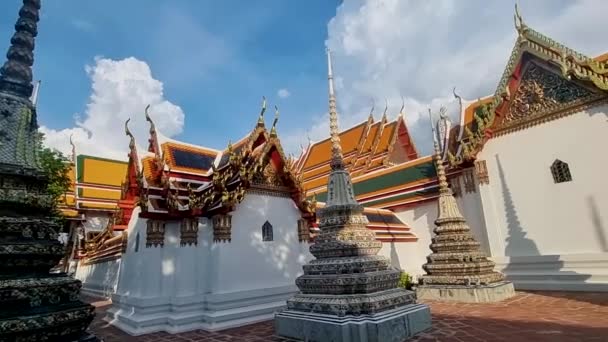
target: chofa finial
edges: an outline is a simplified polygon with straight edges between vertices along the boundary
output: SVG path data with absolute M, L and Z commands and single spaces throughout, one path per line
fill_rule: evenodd
M 388 102 L 387 98 L 385 98 L 385 99 L 385 108 L 383 113 L 382 120 L 385 120 L 385 122 L 387 118 Z
M 128 118 L 125 122 L 124 127 L 125 125 L 125 134 L 131 138 L 132 139 L 134 138 L 133 135 L 129 129 L 128 124 L 130 122 L 130 118 Z
M 461 103 L 462 101 L 462 97 L 460 95 L 456 93 L 456 87 L 453 87 L 453 94 L 454 98 L 455 98 Z
M 526 26 L 521 15 L 519 11 L 519 5 L 517 0 L 516 0 L 515 4 L 514 23 L 515 27 L 520 35 L 526 27 Z
M 276 136 L 277 134 L 276 129 L 276 125 L 278 121 L 279 117 L 279 111 L 278 106 L 275 105 L 275 115 L 272 126 L 271 130 L 271 134 L 272 136 Z
M 264 126 L 264 114 L 266 110 L 266 99 L 264 95 L 262 98 L 262 106 L 260 114 L 258 120 L 258 125 Z

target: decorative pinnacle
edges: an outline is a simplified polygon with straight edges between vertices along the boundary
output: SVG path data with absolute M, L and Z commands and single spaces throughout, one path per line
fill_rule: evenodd
M 453 93 L 454 97 L 458 100 L 461 105 L 462 103 L 462 97 L 456 93 L 456 87 L 453 87 Z
M 135 139 L 133 135 L 129 129 L 128 124 L 130 122 L 130 118 L 128 118 L 125 122 L 125 133 L 130 139 L 129 148 L 132 150 L 135 146 Z
M 71 158 L 74 165 L 76 162 L 76 150 L 75 145 L 73 141 L 73 134 L 70 134 L 69 140 L 70 146 L 71 144 L 72 154 Z
M 382 121 L 387 121 L 387 115 L 388 105 L 388 101 L 386 97 L 385 100 L 385 107 L 382 118 Z
M 402 105 L 401 107 L 398 115 L 401 117 L 402 117 L 404 113 L 403 113 L 405 105 L 404 99 L 402 95 L 401 96 L 402 101 Z
M 279 111 L 277 106 L 275 104 L 275 115 L 272 126 L 270 134 L 271 136 L 275 136 L 276 138 L 277 134 L 276 129 L 276 125 L 278 121 L 279 117 Z
M 438 142 L 436 137 L 436 133 L 434 128 L 431 109 L 429 107 L 428 111 L 432 135 L 433 136 L 434 152 L 435 165 L 437 173 L 439 184 L 440 194 L 452 194 L 448 184 L 444 165 L 443 164 L 443 159 L 440 151 Z M 445 112 L 445 108 L 443 106 L 439 112 Z
M 264 114 L 266 110 L 266 99 L 264 95 L 262 98 L 262 106 L 260 114 L 258 120 L 257 125 L 260 126 L 264 126 Z
M 19 12 L 19 17 L 15 25 L 15 32 L 11 40 L 11 44 L 6 55 L 8 59 L 0 69 L 0 91 L 6 92 L 27 99 L 32 95 L 33 88 L 32 81 L 32 67 L 34 60 L 35 37 L 37 36 L 37 23 L 39 20 L 40 0 L 23 0 L 23 5 Z
M 515 27 L 519 34 L 521 35 L 527 27 L 527 26 L 524 22 L 522 17 L 519 11 L 519 7 L 518 2 L 517 0 L 515 4 L 514 23 Z
M 332 156 L 330 165 L 333 170 L 342 169 L 344 168 L 343 156 L 341 147 L 338 126 L 338 116 L 336 106 L 336 100 L 334 88 L 332 68 L 331 51 L 327 49 L 328 76 L 329 96 L 329 111 L 330 131 L 332 146 Z
M 373 119 L 373 114 L 375 107 L 375 101 L 372 97 L 371 102 L 372 100 L 372 105 L 369 115 L 368 119 Z
M 145 114 L 146 122 L 147 120 L 150 124 L 150 131 L 152 134 L 155 130 L 155 126 L 154 123 L 151 118 L 149 114 L 149 109 L 151 105 L 149 103 L 145 108 Z

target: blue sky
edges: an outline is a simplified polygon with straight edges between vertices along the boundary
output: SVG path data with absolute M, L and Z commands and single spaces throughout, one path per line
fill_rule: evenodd
M 78 152 L 125 160 L 128 144 L 122 125 L 128 117 L 139 146 L 146 145 L 148 125 L 143 118 L 143 108 L 152 103 L 151 114 L 160 130 L 166 135 L 187 142 L 220 149 L 246 134 L 256 122 L 262 94 L 268 98 L 267 124 L 272 120 L 272 105 L 280 106 L 279 136 L 288 152 L 298 153 L 300 144 L 306 145 L 308 136 L 315 141 L 328 136 L 325 46 L 332 48 L 341 127 L 345 128 L 367 118 L 373 100 L 377 103 L 375 117 L 379 120 L 387 98 L 389 119 L 396 117 L 404 97 L 406 121 L 421 153 L 430 152 L 427 108 L 437 109 L 444 104 L 453 120 L 458 120 L 458 107 L 451 93 L 454 86 L 466 101 L 493 94 L 517 37 L 513 24 L 514 1 L 458 0 L 306 0 L 206 1 L 184 0 L 44 0 L 36 48 L 35 78 L 43 81 L 38 104 L 39 122 L 49 145 L 69 154 L 69 136 L 73 134 Z M 608 0 L 520 0 L 520 9 L 525 22 L 534 29 L 584 54 L 595 56 L 608 51 L 604 31 Z M 0 42 L 6 51 L 21 0 L 2 0 L 0 4 Z M 277 96 L 284 88 L 289 96 Z
M 186 114 L 184 129 L 178 139 L 222 149 L 228 141 L 244 135 L 256 122 L 262 95 L 267 96 L 269 105 L 279 105 L 281 113 L 280 128 L 284 131 L 299 125 L 310 125 L 310 115 L 322 112 L 326 106 L 326 71 L 324 47 L 329 19 L 335 15 L 338 0 L 286 1 L 276 0 L 254 1 L 227 1 L 111 0 L 98 1 L 64 0 L 60 1 L 44 1 L 36 46 L 35 78 L 43 80 L 39 100 L 39 122 L 52 129 L 61 129 L 73 125 L 73 114 L 84 112 L 91 92 L 91 82 L 84 66 L 94 64 L 95 55 L 117 60 L 132 56 L 147 63 L 151 67 L 153 77 L 163 82 L 166 99 L 181 107 Z M 7 48 L 21 0 L 1 1 L 0 41 Z M 285 87 L 291 95 L 281 100 L 276 91 Z M 122 127 L 123 122 L 116 122 L 117 127 Z

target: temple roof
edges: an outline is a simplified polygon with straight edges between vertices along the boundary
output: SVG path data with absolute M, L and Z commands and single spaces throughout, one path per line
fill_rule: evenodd
M 457 129 L 456 142 L 452 142 L 449 157 L 452 166 L 472 161 L 488 139 L 498 134 L 504 134 L 542 122 L 558 118 L 584 105 L 605 101 L 608 95 L 608 53 L 594 58 L 588 57 L 532 29 L 525 24 L 516 9 L 516 26 L 518 37 L 494 94 L 479 101 L 462 101 L 461 122 Z
M 393 208 L 424 200 L 432 199 L 438 197 L 436 175 L 434 166 L 431 155 L 395 165 L 352 178 L 353 189 L 358 202 L 367 207 L 378 208 Z M 322 187 L 313 192 L 308 192 L 307 195 L 313 197 L 319 201 L 324 202 L 326 197 L 326 187 Z
M 395 120 L 388 122 L 385 117 L 375 123 L 372 117 L 367 120 L 352 127 L 342 130 L 339 135 L 343 149 L 344 161 L 346 167 L 353 177 L 369 172 L 385 168 L 393 164 L 400 163 L 418 158 L 418 154 L 404 119 L 400 114 Z M 311 143 L 296 162 L 295 168 L 302 178 L 303 186 L 306 191 L 316 191 L 326 185 L 330 170 L 331 144 L 330 137 L 319 142 Z
M 78 217 L 80 214 L 80 210 L 90 210 L 113 211 L 117 209 L 117 202 L 121 196 L 121 185 L 127 169 L 127 163 L 121 161 L 85 155 L 78 155 L 75 159 L 76 163 L 70 163 L 69 176 L 71 183 L 68 191 L 65 195 L 63 201 L 59 204 L 59 208 L 64 215 L 68 217 Z

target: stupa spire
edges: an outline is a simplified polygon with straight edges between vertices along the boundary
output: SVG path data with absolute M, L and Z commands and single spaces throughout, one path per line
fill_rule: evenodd
M 329 102 L 329 113 L 330 133 L 332 145 L 331 149 L 332 153 L 331 164 L 332 169 L 343 169 L 344 165 L 341 145 L 340 142 L 338 122 L 338 117 L 336 104 L 336 100 L 332 67 L 331 51 L 327 49 L 328 76 Z
M 327 186 L 327 200 L 324 207 L 316 211 L 320 232 L 309 249 L 315 259 L 303 266 L 304 274 L 295 280 L 300 292 L 287 301 L 287 309 L 275 316 L 276 334 L 300 340 L 369 341 L 388 341 L 384 326 L 401 326 L 398 332 L 390 332 L 391 341 L 400 341 L 430 327 L 430 312 L 427 306 L 416 304 L 414 293 L 397 287 L 401 272 L 391 267 L 387 258 L 377 255 L 383 244 L 376 239 L 375 232 L 365 227 L 368 222 L 363 207 L 355 199 L 350 175 L 344 166 L 338 131 L 338 119 L 332 72 L 331 53 L 327 49 L 329 90 L 329 109 L 332 150 L 331 169 Z M 365 328 L 362 328 L 360 318 L 366 315 Z M 407 318 L 416 309 L 416 320 Z M 383 322 L 381 327 L 377 322 Z
M 32 94 L 33 89 L 32 78 L 32 67 L 34 60 L 34 54 L 35 38 L 37 35 L 37 23 L 39 20 L 40 0 L 23 0 L 23 4 L 19 12 L 19 17 L 15 25 L 15 32 L 11 40 L 11 44 L 6 55 L 7 60 L 0 70 L 0 91 L 9 93 L 24 98 L 29 98 Z
M 327 48 L 328 77 L 329 93 L 329 123 L 332 147 L 331 148 L 332 154 L 331 163 L 331 172 L 329 177 L 328 188 L 327 206 L 338 205 L 359 205 L 355 199 L 354 193 L 349 173 L 345 170 L 338 126 L 338 115 L 336 107 L 336 101 L 332 68 L 331 51 Z
M 433 125 L 432 115 L 429 108 L 429 115 L 434 147 L 434 157 L 437 176 L 439 183 L 438 216 L 436 220 L 430 247 L 432 252 L 423 267 L 427 274 L 418 278 L 419 285 L 417 289 L 418 298 L 427 299 L 443 299 L 470 302 L 494 301 L 504 299 L 514 294 L 513 285 L 505 281 L 505 276 L 501 273 L 494 271 L 495 263 L 488 259 L 480 247 L 480 243 L 474 237 L 465 219 L 459 210 L 456 200 L 448 184 L 443 160 Z M 440 112 L 442 116 L 446 110 L 442 108 Z M 447 287 L 451 291 L 444 291 Z

